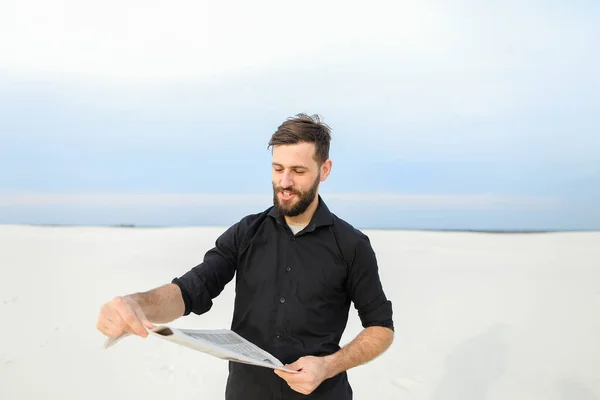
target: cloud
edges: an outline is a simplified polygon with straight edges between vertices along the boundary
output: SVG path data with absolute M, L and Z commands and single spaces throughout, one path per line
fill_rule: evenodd
M 232 206 L 239 204 L 267 207 L 272 203 L 271 195 L 255 194 L 162 194 L 80 193 L 65 193 L 59 194 L 37 193 L 15 193 L 11 194 L 0 194 L 0 207 L 23 207 L 72 206 L 121 208 L 155 207 L 160 208 L 183 207 Z M 323 191 L 322 196 L 329 203 L 348 205 L 364 204 L 369 206 L 394 207 L 405 209 L 516 209 L 554 209 L 560 205 L 559 198 L 548 196 L 528 196 L 488 194 L 442 195 L 386 193 L 328 193 Z
M 0 187 L 46 190 L 119 190 L 123 187 L 172 192 L 195 186 L 221 192 L 224 173 L 236 177 L 242 164 L 247 171 L 260 163 L 265 141 L 282 119 L 299 111 L 320 112 L 334 129 L 334 163 L 374 171 L 360 182 L 350 174 L 348 186 L 362 191 L 412 189 L 405 184 L 407 177 L 433 185 L 444 185 L 417 170 L 399 180 L 395 174 L 406 169 L 408 164 L 426 162 L 482 192 L 497 184 L 498 190 L 526 191 L 522 184 L 540 180 L 551 187 L 560 173 L 577 178 L 584 165 L 595 174 L 600 143 L 597 113 L 600 92 L 598 34 L 598 6 L 584 8 L 578 4 L 460 1 L 304 2 L 301 7 L 285 2 L 108 1 L 101 3 L 79 1 L 8 0 L 0 4 L 0 64 L 7 74 L 0 75 L 0 148 L 6 149 L 4 174 L 0 173 Z M 463 164 L 476 169 L 486 164 L 489 176 L 462 175 Z M 383 173 L 389 181 L 376 188 L 369 184 Z M 16 74 L 22 77 L 7 85 L 1 83 Z M 399 203 L 427 199 L 393 199 Z
M 321 112 L 343 139 L 363 141 L 366 131 L 373 140 L 363 142 L 362 149 L 393 161 L 401 148 L 405 159 L 427 156 L 431 160 L 453 154 L 455 159 L 478 157 L 482 160 L 509 155 L 526 159 L 544 143 L 550 159 L 568 153 L 568 159 L 590 158 L 600 147 L 595 116 L 600 92 L 598 44 L 597 6 L 586 13 L 573 6 L 523 3 L 514 1 L 480 3 L 458 0 L 443 2 L 426 1 L 324 2 L 308 1 L 297 7 L 293 3 L 269 1 L 243 2 L 174 1 L 170 3 L 110 0 L 100 3 L 70 0 L 59 4 L 40 0 L 6 1 L 0 5 L 0 63 L 7 73 L 21 75 L 23 82 L 10 89 L 6 108 L 29 92 L 50 91 L 41 113 L 57 109 L 69 123 L 80 122 L 90 125 L 74 128 L 77 137 L 106 136 L 148 136 L 151 129 L 142 124 L 158 125 L 171 136 L 183 140 L 204 135 L 196 126 L 214 123 L 239 131 L 234 115 L 241 121 L 258 114 L 271 125 L 298 111 Z M 37 83 L 46 75 L 54 78 L 55 85 Z M 26 97 L 24 108 L 29 115 L 32 101 Z
M 207 1 L 178 0 L 169 2 L 108 0 L 101 3 L 87 1 L 67 0 L 58 3 L 41 0 L 4 1 L 0 7 L 0 64 L 13 71 L 101 78 L 130 81 L 177 80 L 211 76 L 249 69 L 279 66 L 300 61 L 310 64 L 315 51 L 342 46 L 367 44 L 375 47 L 386 40 L 402 44 L 402 48 L 423 50 L 434 45 L 437 38 L 433 33 L 441 26 L 434 7 L 425 2 L 413 0 L 369 2 L 368 7 L 362 2 L 306 0 L 300 8 L 294 3 L 269 0 L 249 2 L 240 0 L 215 2 Z

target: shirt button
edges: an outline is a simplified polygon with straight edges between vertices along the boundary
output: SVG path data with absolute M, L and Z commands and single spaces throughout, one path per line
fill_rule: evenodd
M 287 272 L 291 271 L 291 267 L 288 266 L 286 269 Z
M 282 304 L 285 303 L 285 298 L 283 297 L 279 299 L 281 300 L 280 301 Z
M 295 241 L 295 237 L 293 236 L 291 236 L 290 239 L 291 241 Z
M 275 336 L 276 336 L 276 339 L 280 339 L 281 337 L 281 335 L 278 331 Z

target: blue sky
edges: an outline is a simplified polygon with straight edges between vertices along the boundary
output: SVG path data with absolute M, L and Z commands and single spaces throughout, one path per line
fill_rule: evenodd
M 284 119 L 299 112 L 319 113 L 333 129 L 332 156 L 334 169 L 321 191 L 334 212 L 360 227 L 475 229 L 600 229 L 600 55 L 600 5 L 590 1 L 535 2 L 413 1 L 358 3 L 306 2 L 301 9 L 278 2 L 165 2 L 109 1 L 98 4 L 82 1 L 45 2 L 32 0 L 2 2 L 0 13 L 0 223 L 183 225 L 227 225 L 249 212 L 256 212 L 270 206 L 270 153 L 265 147 L 272 132 Z

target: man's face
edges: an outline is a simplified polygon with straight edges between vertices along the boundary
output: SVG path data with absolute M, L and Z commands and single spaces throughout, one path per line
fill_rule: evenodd
M 273 200 L 280 213 L 287 216 L 297 216 L 304 212 L 316 197 L 320 182 L 324 181 L 329 173 L 330 164 L 329 160 L 320 167 L 314 158 L 315 150 L 315 145 L 311 143 L 297 143 L 299 144 L 274 146 L 272 162 L 272 180 L 274 195 Z

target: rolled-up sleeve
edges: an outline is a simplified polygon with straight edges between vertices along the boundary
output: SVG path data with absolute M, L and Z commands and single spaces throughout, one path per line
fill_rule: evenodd
M 219 236 L 215 242 L 215 246 L 206 252 L 203 261 L 181 276 L 173 279 L 172 283 L 178 285 L 181 290 L 185 306 L 184 316 L 191 313 L 202 314 L 210 310 L 213 304 L 212 300 L 220 294 L 226 285 L 233 279 L 236 270 L 238 246 L 240 233 L 240 226 L 239 223 L 227 229 L 223 234 Z
M 378 263 L 375 253 L 367 236 L 361 236 L 354 249 L 354 257 L 351 263 L 348 279 L 348 288 L 351 299 L 357 311 L 363 327 L 376 326 L 383 326 L 394 330 L 392 303 L 386 297 L 380 277 Z

